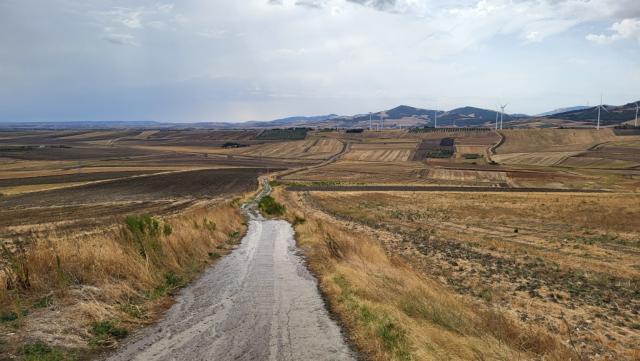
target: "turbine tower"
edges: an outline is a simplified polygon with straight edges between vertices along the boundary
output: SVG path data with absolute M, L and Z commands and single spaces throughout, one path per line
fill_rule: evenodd
M 635 103 L 636 107 L 635 123 L 634 124 L 635 127 L 638 127 L 638 115 L 640 107 L 638 103 Z
M 372 129 L 372 114 L 370 111 L 369 116 L 370 114 L 369 125 L 369 131 L 373 130 Z
M 496 107 L 495 115 L 496 113 L 495 124 L 495 129 L 498 130 L 498 120 L 499 112 L 497 108 Z
M 505 104 L 500 106 L 501 110 L 500 119 L 500 128 L 502 131 L 503 127 L 503 121 L 504 111 L 508 104 Z
M 384 117 L 381 113 L 380 118 L 380 130 L 382 131 L 384 128 Z
M 434 128 L 437 128 L 437 110 L 434 110 Z M 636 117 L 637 119 L 637 114 Z
M 596 107 L 598 112 L 597 119 L 597 124 L 596 129 L 599 130 L 600 128 L 601 110 L 605 110 L 607 113 L 608 111 L 604 105 L 603 106 L 602 96 L 601 94 L 600 104 Z

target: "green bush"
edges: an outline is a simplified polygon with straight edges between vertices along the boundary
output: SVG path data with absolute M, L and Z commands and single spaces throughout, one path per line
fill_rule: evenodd
M 263 212 L 268 215 L 280 215 L 284 214 L 285 210 L 285 206 L 277 202 L 273 197 L 269 196 L 265 196 L 260 200 L 259 205 L 259 209 Z
M 140 234 L 152 236 L 158 236 L 160 232 L 159 224 L 157 220 L 152 217 L 148 215 L 134 215 L 125 217 L 125 223 L 127 228 L 130 232 Z
M 151 255 L 156 254 L 161 251 L 161 246 L 159 240 L 161 233 L 160 223 L 154 218 L 148 215 L 132 215 L 125 218 L 125 225 L 122 233 L 124 239 L 134 244 L 137 248 L 140 255 L 145 258 L 149 259 Z

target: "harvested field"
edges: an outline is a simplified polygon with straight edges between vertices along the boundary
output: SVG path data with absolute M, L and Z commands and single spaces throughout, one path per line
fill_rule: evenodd
M 378 183 L 398 183 L 407 182 L 409 183 L 418 182 L 422 183 L 426 181 L 424 177 L 427 173 L 427 169 L 424 165 L 417 162 L 365 162 L 341 160 L 321 167 L 307 170 L 283 177 L 283 180 L 290 181 L 304 181 L 361 183 L 373 184 Z
M 590 129 L 537 129 L 515 130 L 500 130 L 505 138 L 504 143 L 496 149 L 496 154 L 519 153 L 556 152 L 565 152 L 584 151 L 598 144 L 618 139 L 612 129 L 605 128 L 600 130 Z
M 125 179 L 121 179 L 35 194 L 31 194 L 3 197 L 0 201 L 0 206 L 4 209 L 12 209 L 30 206 L 56 206 L 102 202 L 123 201 L 148 201 L 165 199 L 170 200 L 182 198 L 209 198 L 226 193 L 245 192 L 256 187 L 256 176 L 266 171 L 260 168 L 237 168 L 235 169 L 222 169 L 176 172 Z
M 0 157 L 10 159 L 34 161 L 43 160 L 60 160 L 62 159 L 89 160 L 123 158 L 150 156 L 158 153 L 148 149 L 138 149 L 101 146 L 75 145 L 63 146 L 65 147 L 55 146 L 29 146 L 9 148 L 0 146 Z
M 311 192 L 310 200 L 337 217 L 398 235 L 396 239 L 386 239 L 383 244 L 389 253 L 404 255 L 414 268 L 462 296 L 489 305 L 523 327 L 541 326 L 551 333 L 574 338 L 579 359 L 600 360 L 635 360 L 640 342 L 640 332 L 636 326 L 640 321 L 640 265 L 637 260 L 640 253 L 640 210 L 637 206 L 640 196 L 633 194 L 454 193 L 345 193 Z
M 78 229 L 112 221 L 114 217 L 130 212 L 158 214 L 177 211 L 198 202 L 219 197 L 226 194 L 244 193 L 255 189 L 257 176 L 266 170 L 259 168 L 234 168 L 230 169 L 220 169 L 176 172 L 115 180 L 47 191 L 5 196 L 0 199 L 0 236 L 23 234 L 35 230 L 59 228 L 70 229 Z
M 501 164 L 514 165 L 525 165 L 547 167 L 558 165 L 573 156 L 580 154 L 582 152 L 547 152 L 525 153 L 519 153 L 497 154 L 492 156 L 493 160 Z
M 356 143 L 352 144 L 349 152 L 341 158 L 345 160 L 372 162 L 403 162 L 409 160 L 416 147 L 416 142 L 369 142 L 367 143 Z
M 307 160 L 325 160 L 338 153 L 342 150 L 343 144 L 338 140 L 327 138 L 317 138 L 297 141 L 263 144 L 243 148 L 229 149 L 221 152 L 227 154 L 239 155 L 258 158 L 288 159 Z
M 433 179 L 450 181 L 454 182 L 462 182 L 474 184 L 488 183 L 495 184 L 507 184 L 507 173 L 500 171 L 478 171 L 472 170 L 450 169 L 436 168 L 428 170 L 427 177 Z
M 595 157 L 591 156 L 592 152 L 581 154 L 566 159 L 557 164 L 558 166 L 576 168 L 588 168 L 611 169 L 627 169 L 640 167 L 640 162 L 629 161 L 625 160 L 605 158 Z
M 267 140 L 285 140 L 283 141 L 292 140 L 304 140 L 307 134 L 308 129 L 304 128 L 290 128 L 288 129 L 267 129 L 260 132 L 256 137 L 256 139 Z
M 41 176 L 22 178 L 18 178 L 0 179 L 0 188 L 15 186 L 47 184 L 54 184 L 72 182 L 84 182 L 102 180 L 122 178 L 153 173 L 154 171 L 117 171 L 115 172 L 79 172 L 63 175 Z

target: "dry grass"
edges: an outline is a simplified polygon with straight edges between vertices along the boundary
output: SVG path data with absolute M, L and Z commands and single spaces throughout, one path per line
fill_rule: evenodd
M 303 250 L 313 271 L 319 279 L 321 289 L 328 300 L 332 310 L 346 327 L 349 338 L 370 360 L 522 360 L 543 358 L 547 360 L 577 360 L 576 355 L 553 336 L 534 326 L 523 328 L 504 316 L 499 309 L 485 308 L 457 296 L 434 281 L 427 279 L 403 260 L 389 255 L 371 233 L 356 229 L 350 229 L 344 224 L 306 207 L 296 194 L 276 189 L 274 197 L 286 204 L 289 218 L 307 219 L 295 226 L 298 244 Z
M 637 293 L 640 288 L 640 264 L 637 257 L 640 249 L 640 209 L 636 206 L 640 201 L 638 194 L 619 194 L 461 193 L 451 192 L 417 193 L 405 192 L 383 193 L 360 192 L 332 194 L 328 192 L 313 192 L 310 197 L 321 207 L 343 218 L 390 232 L 399 236 L 384 243 L 389 252 L 407 257 L 414 268 L 426 276 L 435 278 L 460 294 L 507 310 L 505 320 L 486 318 L 486 329 L 502 328 L 518 319 L 529 325 L 544 325 L 548 332 L 560 334 L 565 341 L 572 339 L 584 359 L 605 360 L 636 360 L 640 340 Z
M 15 282 L 12 290 L 3 289 L 0 295 L 0 304 L 4 313 L 9 313 L 17 307 L 28 310 L 29 315 L 17 323 L 0 324 L 0 328 L 15 328 L 13 336 L 4 337 L 7 345 L 16 345 L 37 338 L 53 345 L 81 348 L 86 347 L 91 337 L 87 330 L 94 321 L 113 320 L 128 329 L 150 322 L 167 304 L 167 296 L 175 289 L 194 277 L 206 265 L 232 248 L 232 244 L 238 241 L 245 228 L 243 218 L 235 204 L 222 202 L 214 205 L 202 206 L 160 222 L 158 236 L 142 237 L 141 241 L 123 227 L 91 236 L 71 235 L 45 239 L 32 239 L 26 246 L 26 252 L 23 257 L 29 272 L 29 287 L 20 287 Z M 3 271 L 0 275 L 0 284 L 7 284 L 8 274 Z M 48 300 L 42 308 L 43 297 Z

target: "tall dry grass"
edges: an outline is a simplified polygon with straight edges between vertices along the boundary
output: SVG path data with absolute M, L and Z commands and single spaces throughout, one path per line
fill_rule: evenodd
M 130 230 L 124 225 L 97 235 L 34 239 L 28 243 L 22 261 L 27 265 L 29 273 L 29 287 L 4 287 L 0 290 L 0 306 L 3 313 L 12 312 L 16 307 L 17 302 L 37 317 L 44 328 L 44 319 L 52 318 L 69 324 L 66 330 L 39 329 L 38 322 L 28 322 L 17 330 L 27 337 L 37 333 L 53 340 L 59 339 L 63 347 L 68 337 L 46 334 L 53 332 L 76 332 L 87 341 L 87 329 L 92 323 L 104 320 L 114 320 L 128 328 L 151 321 L 166 302 L 167 296 L 176 288 L 186 283 L 209 263 L 232 248 L 232 244 L 238 241 L 245 230 L 244 219 L 237 206 L 228 202 L 200 207 L 167 219 L 159 219 L 160 231 L 153 240 L 156 244 L 152 251 L 141 252 Z M 48 314 L 35 306 L 43 297 L 47 297 L 55 313 Z M 12 275 L 0 271 L 0 285 L 5 286 Z
M 485 308 L 466 300 L 420 274 L 401 259 L 388 255 L 380 244 L 369 233 L 349 229 L 341 224 L 305 208 L 296 195 L 277 188 L 273 196 L 287 207 L 287 215 L 291 220 L 304 218 L 305 222 L 296 222 L 296 239 L 306 255 L 310 267 L 319 280 L 320 286 L 332 309 L 346 328 L 348 337 L 368 359 L 377 360 L 528 360 L 533 359 L 556 360 L 579 360 L 578 355 L 557 338 L 536 327 L 523 328 L 498 309 Z

